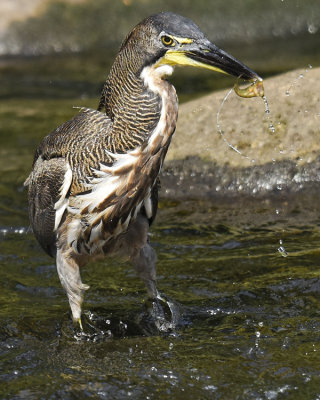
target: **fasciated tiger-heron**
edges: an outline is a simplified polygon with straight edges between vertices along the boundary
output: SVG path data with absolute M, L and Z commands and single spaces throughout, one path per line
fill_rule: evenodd
M 157 211 L 158 195 L 158 177 L 175 130 L 178 113 L 178 102 L 175 89 L 165 78 L 174 72 L 174 66 L 193 66 L 226 73 L 251 81 L 263 81 L 256 73 L 209 41 L 195 23 L 184 17 L 168 12 L 163 12 L 146 18 L 133 29 L 125 39 L 117 55 L 102 92 L 98 110 L 84 108 L 73 118 L 60 126 L 43 139 L 35 153 L 32 171 L 24 184 L 28 186 L 29 215 L 34 234 L 42 247 L 50 256 L 55 257 L 59 277 L 68 297 L 73 318 L 81 324 L 81 308 L 84 291 L 89 287 L 81 282 L 80 268 L 89 261 L 97 257 L 117 254 L 126 255 L 145 284 L 150 298 L 157 298 L 156 277 L 156 255 L 149 242 L 148 231 Z

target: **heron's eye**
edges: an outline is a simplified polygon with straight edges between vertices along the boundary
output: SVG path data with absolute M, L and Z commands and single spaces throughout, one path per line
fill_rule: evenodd
M 171 46 L 174 42 L 172 38 L 168 36 L 165 35 L 161 37 L 162 43 L 166 46 Z

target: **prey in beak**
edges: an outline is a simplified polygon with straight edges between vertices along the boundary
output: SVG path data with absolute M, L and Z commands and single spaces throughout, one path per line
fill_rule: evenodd
M 242 97 L 251 97 L 264 96 L 263 80 L 258 74 L 228 53 L 213 44 L 206 38 L 200 39 L 182 38 L 165 35 L 166 41 L 171 44 L 160 63 L 181 66 L 191 66 L 199 68 L 203 68 L 231 75 L 237 78 L 251 82 L 252 84 L 246 88 L 239 88 L 238 80 L 234 87 L 235 92 Z

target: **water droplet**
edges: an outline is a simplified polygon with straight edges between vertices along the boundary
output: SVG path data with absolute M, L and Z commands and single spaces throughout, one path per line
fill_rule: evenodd
M 265 108 L 265 112 L 266 114 L 270 114 L 270 112 L 268 102 L 266 96 L 263 96 L 262 98 L 264 102 Z
M 271 124 L 270 122 L 269 126 L 269 130 L 273 133 L 275 133 L 275 128 L 272 122 Z
M 219 388 L 213 385 L 206 385 L 205 387 L 204 385 L 204 390 L 213 391 L 215 391 Z
M 268 128 L 271 133 L 274 133 L 275 131 L 274 125 L 270 118 L 270 111 L 268 102 L 266 96 L 263 96 L 262 98 L 264 102 L 265 108 L 265 113 L 269 122 L 269 124 Z
M 284 247 L 282 246 L 281 245 L 278 249 L 278 251 L 281 255 L 283 257 L 287 257 L 288 255 L 288 254 Z
M 300 73 L 297 78 L 293 80 L 289 87 L 285 92 L 286 96 L 289 96 L 290 94 L 291 89 L 298 85 L 298 81 L 304 78 L 304 74 L 302 73 Z M 305 68 L 305 72 L 307 73 L 311 68 L 312 70 L 312 65 L 308 63 L 307 68 Z
M 308 27 L 308 31 L 310 34 L 314 34 L 318 31 L 318 27 L 317 26 L 313 24 L 309 24 Z

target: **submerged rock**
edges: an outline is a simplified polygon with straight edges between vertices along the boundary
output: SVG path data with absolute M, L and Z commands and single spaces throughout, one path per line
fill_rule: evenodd
M 270 114 L 265 113 L 265 104 L 261 98 L 244 99 L 239 97 L 232 91 L 221 107 L 228 90 L 221 91 L 184 104 L 180 108 L 177 130 L 168 153 L 163 173 L 163 185 L 166 195 L 170 196 L 174 190 L 176 196 L 205 197 L 219 195 L 244 193 L 249 194 L 264 194 L 279 192 L 285 193 L 297 191 L 320 184 L 320 69 L 308 66 L 304 69 L 290 72 L 273 78 L 266 79 L 264 83 L 266 97 L 269 105 Z

